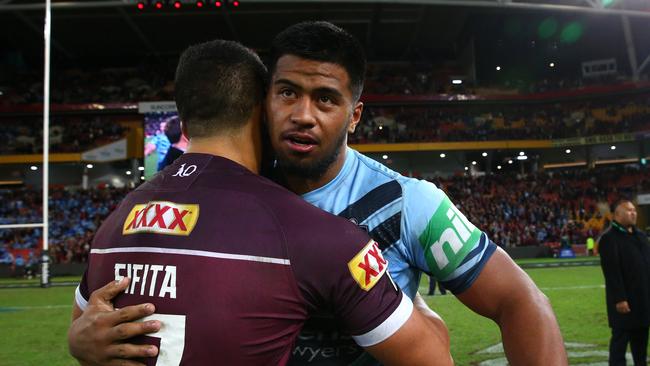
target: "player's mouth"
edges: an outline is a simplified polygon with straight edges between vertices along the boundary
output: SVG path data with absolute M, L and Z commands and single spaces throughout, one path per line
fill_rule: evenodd
M 283 142 L 284 142 L 290 151 L 298 153 L 306 153 L 310 152 L 315 149 L 318 144 L 318 140 L 309 133 L 297 132 L 287 132 L 282 135 Z

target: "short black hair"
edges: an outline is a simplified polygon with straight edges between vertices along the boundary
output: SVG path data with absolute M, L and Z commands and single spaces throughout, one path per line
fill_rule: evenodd
M 278 34 L 272 41 L 268 63 L 271 74 L 274 72 L 279 58 L 286 55 L 292 55 L 311 60 L 333 63 L 343 67 L 349 75 L 351 92 L 355 101 L 359 99 L 363 89 L 366 66 L 366 57 L 360 42 L 349 33 L 331 23 L 322 21 L 308 21 L 293 25 Z
M 625 196 L 623 196 L 615 201 L 612 207 L 612 212 L 615 212 L 618 208 L 620 205 L 628 203 L 633 203 L 631 199 Z
M 266 89 L 267 71 L 257 54 L 237 42 L 222 40 L 215 40 L 191 46 L 184 51 L 180 57 L 175 76 L 175 99 L 180 119 L 186 124 L 189 137 L 206 137 L 222 132 L 240 128 L 249 119 L 254 108 L 262 103 Z
M 164 133 L 172 144 L 174 144 L 180 141 L 182 133 L 180 124 L 180 120 L 178 116 L 172 116 L 166 120 L 165 128 L 164 129 Z

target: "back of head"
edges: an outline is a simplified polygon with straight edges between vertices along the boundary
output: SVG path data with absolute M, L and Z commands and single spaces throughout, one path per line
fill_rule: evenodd
M 271 74 L 274 71 L 279 58 L 286 55 L 294 55 L 305 59 L 326 62 L 336 64 L 344 68 L 350 77 L 350 89 L 355 100 L 359 99 L 363 89 L 366 65 L 366 58 L 362 47 L 358 40 L 344 30 L 328 22 L 318 21 L 310 21 L 296 24 L 284 30 L 275 37 L 272 43 L 268 63 Z
M 241 128 L 250 117 L 254 109 L 261 104 L 264 97 L 267 77 L 266 68 L 255 53 L 235 41 L 215 40 L 210 42 L 194 45 L 185 50 L 180 57 L 176 72 L 175 83 L 175 97 L 180 119 L 185 123 L 190 138 L 209 137 Z

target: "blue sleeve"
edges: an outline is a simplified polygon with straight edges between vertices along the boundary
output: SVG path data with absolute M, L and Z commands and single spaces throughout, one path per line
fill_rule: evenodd
M 496 245 L 488 239 L 487 235 L 473 225 L 454 205 L 443 191 L 430 182 L 418 180 L 409 180 L 404 186 L 404 219 L 405 241 L 412 259 L 413 265 L 417 266 L 420 270 L 432 275 L 438 279 L 450 290 L 455 294 L 461 293 L 471 286 L 480 273 L 482 269 L 496 249 Z

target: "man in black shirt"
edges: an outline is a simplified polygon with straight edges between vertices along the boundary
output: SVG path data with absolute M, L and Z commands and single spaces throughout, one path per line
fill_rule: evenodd
M 614 220 L 611 225 L 601 237 L 599 243 L 601 263 L 606 285 L 606 299 L 609 325 L 612 329 L 612 337 L 610 343 L 609 365 L 626 365 L 625 354 L 628 342 L 630 344 L 635 366 L 647 365 L 646 360 L 650 319 L 650 244 L 646 235 L 635 227 L 637 219 L 637 212 L 632 202 L 626 200 L 618 203 L 615 208 Z

